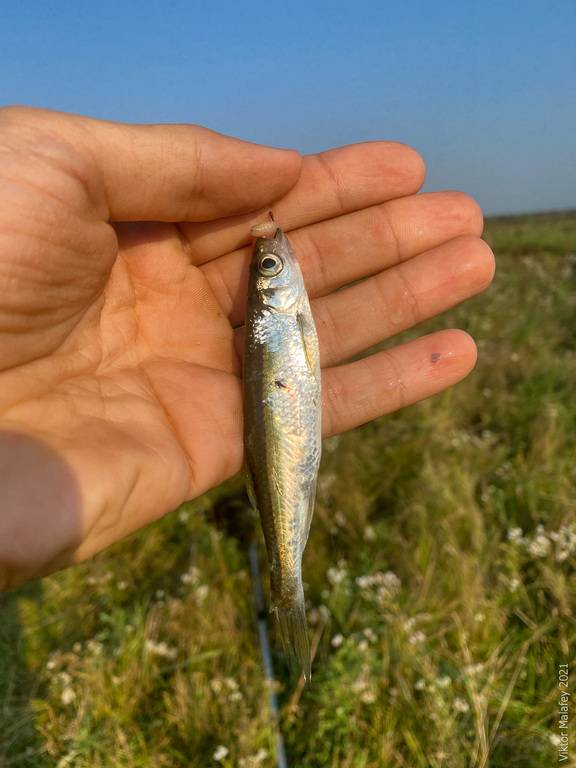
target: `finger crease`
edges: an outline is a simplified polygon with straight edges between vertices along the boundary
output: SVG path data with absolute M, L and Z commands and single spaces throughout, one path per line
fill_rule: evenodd
M 324 169 L 327 175 L 332 182 L 337 202 L 340 207 L 341 213 L 347 210 L 345 191 L 342 182 L 323 153 L 319 153 L 317 157 Z
M 391 370 L 393 375 L 394 385 L 394 389 L 396 390 L 398 398 L 398 410 L 404 407 L 407 403 L 406 393 L 407 389 L 405 382 L 401 373 L 401 370 L 393 356 L 392 352 L 388 350 L 384 350 L 381 354 Z
M 399 264 L 403 261 L 402 250 L 399 237 L 397 234 L 393 224 L 388 205 L 383 203 L 379 208 L 382 220 L 384 221 L 388 237 L 382 239 L 385 240 L 391 240 L 395 253 L 396 262 Z
M 224 310 L 226 314 L 231 315 L 234 305 L 234 298 L 226 281 L 223 274 L 223 270 L 216 268 L 209 269 L 210 265 L 214 264 L 214 262 L 210 262 L 199 267 L 210 285 L 216 296 L 219 304 Z
M 190 242 L 185 233 L 182 227 L 181 223 L 175 223 L 174 225 L 183 250 L 188 258 L 190 264 L 194 264 L 193 251 Z
M 403 271 L 402 265 L 398 265 L 395 269 L 396 275 L 398 280 L 401 284 L 402 288 L 401 294 L 407 301 L 408 305 L 409 305 L 413 323 L 415 324 L 419 323 L 422 317 L 422 314 L 420 310 L 418 298 L 412 288 L 409 281 Z
M 196 487 L 196 469 L 194 460 L 185 449 L 184 444 L 175 421 L 168 410 L 155 387 L 149 374 L 144 365 L 139 365 L 138 368 L 147 384 L 151 393 L 158 405 L 170 429 L 176 438 L 186 458 L 190 474 L 190 487 Z
M 323 286 L 327 289 L 329 289 L 332 281 L 330 280 L 326 262 L 318 245 L 314 237 L 308 232 L 306 233 L 307 241 L 307 255 L 312 263 L 312 269 L 307 271 L 314 275 L 314 281 L 316 286 Z
M 321 364 L 325 366 L 333 361 L 335 357 L 332 351 L 337 349 L 341 354 L 344 343 L 339 337 L 338 325 L 333 312 L 330 306 L 330 301 L 323 300 L 318 306 L 315 313 L 317 320 L 321 327 L 321 336 L 324 337 L 321 345 L 324 359 L 321 360 Z

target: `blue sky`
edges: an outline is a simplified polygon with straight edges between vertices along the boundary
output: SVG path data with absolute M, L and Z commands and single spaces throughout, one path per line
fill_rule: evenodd
M 0 11 L 0 103 L 27 103 L 123 121 L 194 122 L 237 136 L 309 152 L 354 141 L 389 138 L 411 143 L 425 156 L 429 171 L 426 189 L 459 188 L 475 196 L 488 213 L 576 207 L 576 0 L 523 1 L 467 0 L 384 2 L 312 2 L 201 2 L 174 0 L 159 2 L 21 0 L 17 3 L 3 2 Z

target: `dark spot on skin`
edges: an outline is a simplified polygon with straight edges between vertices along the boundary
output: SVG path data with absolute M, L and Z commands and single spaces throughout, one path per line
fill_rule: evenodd
M 279 388 L 287 389 L 287 385 L 281 381 L 277 380 L 275 380 L 275 385 Z
M 436 363 L 441 357 L 441 353 L 435 352 L 434 354 L 433 352 L 430 359 L 431 363 Z

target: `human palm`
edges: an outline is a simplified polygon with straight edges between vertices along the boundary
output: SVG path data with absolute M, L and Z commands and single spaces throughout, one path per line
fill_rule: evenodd
M 0 111 L 0 468 L 4 502 L 0 517 L 0 584 L 10 585 L 89 556 L 239 471 L 242 459 L 241 345 L 251 227 L 270 209 L 290 236 L 301 262 L 318 329 L 323 371 L 323 419 L 325 435 L 337 433 L 435 393 L 462 378 L 475 364 L 475 345 L 463 331 L 442 331 L 353 362 L 346 362 L 363 350 L 480 291 L 492 280 L 493 256 L 479 236 L 483 220 L 476 204 L 461 193 L 415 194 L 423 180 L 423 163 L 412 149 L 389 142 L 361 144 L 307 157 L 242 142 L 193 126 L 125 126 L 37 110 L 16 108 Z

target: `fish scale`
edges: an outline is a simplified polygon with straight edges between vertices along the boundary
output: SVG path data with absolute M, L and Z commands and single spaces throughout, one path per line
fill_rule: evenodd
M 271 608 L 276 614 L 284 646 L 300 661 L 306 679 L 310 676 L 309 648 L 305 615 L 301 563 L 310 525 L 321 449 L 320 410 L 320 371 L 317 336 L 300 268 L 285 234 L 278 228 L 274 236 L 256 239 L 250 273 L 246 320 L 246 334 L 244 364 L 244 417 L 245 469 L 249 495 L 261 518 L 270 568 Z

